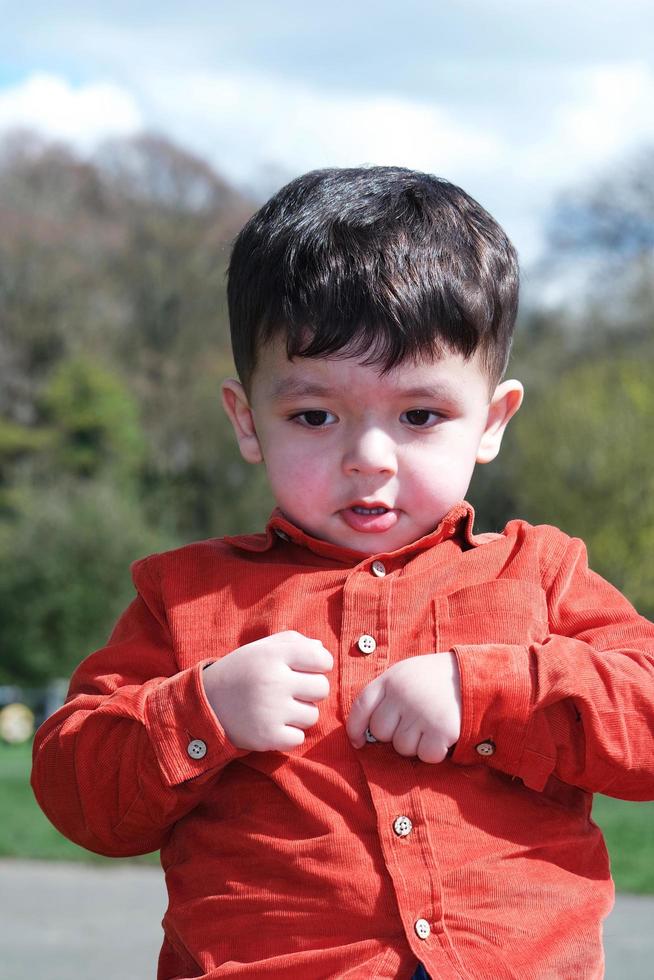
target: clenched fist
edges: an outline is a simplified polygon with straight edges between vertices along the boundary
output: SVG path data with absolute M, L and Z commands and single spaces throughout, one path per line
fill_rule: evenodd
M 243 750 L 266 751 L 272 750 L 285 751 L 304 743 L 304 732 L 317 722 L 319 715 L 317 704 L 329 696 L 329 681 L 325 675 L 333 668 L 333 658 L 319 640 L 311 639 L 296 631 L 284 631 L 244 645 L 207 667 L 202 673 L 205 691 L 210 704 L 225 732 L 234 746 Z
M 406 757 L 416 756 L 426 763 L 437 763 L 444 760 L 450 747 L 458 740 L 461 726 L 461 701 L 459 672 L 455 655 L 450 651 L 407 658 L 395 664 L 366 686 L 353 704 L 346 727 L 349 738 L 356 748 L 361 748 L 365 743 L 366 728 L 379 741 L 392 743 L 398 753 Z

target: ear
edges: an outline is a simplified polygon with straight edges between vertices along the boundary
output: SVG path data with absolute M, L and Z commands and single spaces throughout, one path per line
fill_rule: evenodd
M 477 456 L 477 463 L 488 463 L 496 457 L 499 451 L 504 432 L 509 421 L 518 410 L 523 400 L 524 390 L 522 384 L 515 380 L 507 380 L 498 385 L 490 401 L 486 427 L 480 441 Z
M 243 386 L 238 380 L 229 379 L 222 383 L 221 391 L 223 406 L 234 430 L 242 457 L 249 463 L 258 463 L 263 461 L 263 457 L 256 431 L 253 417 L 248 398 Z

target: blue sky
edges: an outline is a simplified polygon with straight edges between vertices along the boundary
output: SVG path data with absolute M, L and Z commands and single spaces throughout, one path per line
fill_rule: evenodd
M 0 1 L 0 131 L 26 125 L 68 140 L 89 154 L 102 138 L 154 128 L 205 156 L 236 185 L 270 191 L 288 177 L 314 166 L 395 163 L 432 171 L 463 185 L 503 222 L 527 263 L 538 256 L 543 219 L 558 191 L 585 182 L 625 159 L 631 149 L 654 139 L 654 4 L 649 0 L 467 0 L 457 2 L 330 0 L 330 4 L 276 0 L 169 2 L 9 2 Z

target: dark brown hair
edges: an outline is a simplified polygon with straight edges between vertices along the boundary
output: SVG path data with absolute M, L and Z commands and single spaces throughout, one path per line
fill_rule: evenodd
M 247 389 L 256 366 L 258 347 L 279 334 L 285 334 L 288 357 L 355 356 L 387 370 L 406 359 L 433 356 L 447 349 L 471 357 L 478 349 L 492 385 L 498 383 L 506 368 L 517 311 L 518 267 L 516 252 L 500 226 L 478 203 L 457 186 L 431 175 L 395 167 L 317 170 L 303 175 L 283 187 L 247 222 L 234 243 L 228 277 L 229 314 L 234 360 L 241 380 Z

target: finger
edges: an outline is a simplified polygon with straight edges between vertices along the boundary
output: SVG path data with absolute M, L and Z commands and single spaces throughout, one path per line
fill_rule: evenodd
M 333 668 L 334 662 L 331 654 L 322 644 L 319 640 L 314 640 L 302 637 L 300 641 L 293 639 L 284 646 L 286 664 L 294 670 L 321 673 L 329 673 Z
M 291 695 L 301 701 L 314 702 L 324 701 L 329 695 L 330 689 L 329 681 L 324 674 L 304 673 L 297 671 L 293 671 L 290 688 Z
M 418 725 L 403 726 L 399 724 L 396 729 L 393 736 L 392 743 L 394 748 L 397 753 L 405 757 L 415 757 L 418 752 L 418 746 L 421 738 L 422 732 Z
M 401 722 L 401 715 L 398 709 L 390 699 L 386 696 L 371 714 L 368 724 L 370 731 L 378 741 L 385 742 L 391 742 L 397 729 Z
M 292 700 L 287 711 L 285 713 L 285 721 L 286 725 L 305 730 L 316 724 L 319 718 L 319 709 L 313 704 L 298 700 Z
M 420 760 L 426 763 L 435 764 L 441 763 L 447 757 L 448 747 L 442 735 L 431 735 L 423 733 L 419 741 L 416 754 Z
M 360 693 L 353 704 L 346 723 L 346 733 L 355 747 L 359 748 L 366 744 L 365 733 L 369 725 L 369 720 L 372 713 L 384 697 L 385 688 L 381 678 L 377 678 L 368 684 Z
M 275 741 L 274 750 L 281 751 L 288 751 L 304 743 L 305 739 L 304 731 L 294 726 L 287 725 L 282 727 Z

